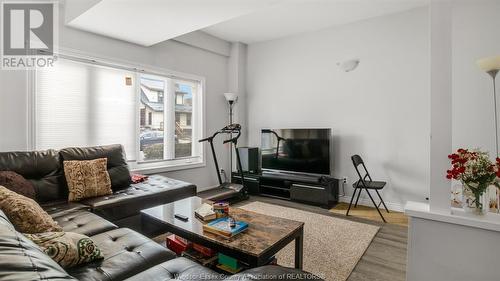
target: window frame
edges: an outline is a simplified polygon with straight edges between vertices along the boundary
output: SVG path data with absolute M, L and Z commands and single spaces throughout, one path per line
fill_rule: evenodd
M 104 58 L 96 55 L 68 49 L 59 48 L 59 53 L 54 55 L 76 62 L 91 64 L 101 66 L 127 70 L 134 74 L 136 93 L 135 129 L 136 141 L 136 157 L 139 153 L 140 139 L 140 79 L 141 75 L 147 75 L 167 78 L 172 81 L 178 80 L 191 81 L 199 85 L 196 93 L 192 94 L 196 96 L 196 102 L 193 101 L 193 115 L 192 120 L 196 119 L 197 129 L 192 131 L 192 147 L 194 156 L 163 160 L 142 162 L 137 159 L 133 160 L 127 160 L 130 170 L 134 172 L 138 172 L 146 174 L 158 173 L 204 167 L 206 166 L 206 150 L 204 144 L 199 144 L 197 140 L 202 138 L 206 133 L 206 86 L 205 77 L 192 74 L 175 71 L 161 67 L 113 58 L 108 57 Z M 28 118 L 28 148 L 31 150 L 36 150 L 36 112 L 37 108 L 36 101 L 36 85 L 37 69 L 27 70 L 28 92 L 27 106 Z

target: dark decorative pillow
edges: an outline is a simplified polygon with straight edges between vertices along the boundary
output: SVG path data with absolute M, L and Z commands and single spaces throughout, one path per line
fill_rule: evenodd
M 62 228 L 54 221 L 50 215 L 46 212 L 33 200 L 10 190 L 0 185 L 0 208 L 6 215 L 17 230 L 24 233 L 36 233 L 54 231 L 62 231 Z
M 68 201 L 78 201 L 87 198 L 113 194 L 112 193 L 110 177 L 107 170 L 107 158 L 98 158 L 100 159 L 77 161 L 75 160 L 63 162 L 65 175 L 69 190 Z
M 63 268 L 67 268 L 98 260 L 103 258 L 101 251 L 89 237 L 81 234 L 70 232 L 44 232 L 46 233 L 28 234 L 24 235 L 36 244 L 49 256 Z
M 32 183 L 17 173 L 12 171 L 0 171 L 0 186 L 4 186 L 10 190 L 29 198 L 36 199 L 35 189 Z

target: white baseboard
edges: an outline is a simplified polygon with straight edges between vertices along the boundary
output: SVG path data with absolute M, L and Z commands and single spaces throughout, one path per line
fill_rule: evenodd
M 403 212 L 404 211 L 404 207 L 402 204 L 390 202 L 389 202 L 385 200 L 384 201 L 388 209 L 391 211 Z M 357 205 L 361 205 L 369 207 L 374 207 L 373 202 L 368 198 L 364 198 L 360 197 Z M 351 196 L 340 196 L 338 201 L 343 202 L 349 204 L 351 199 Z M 376 195 L 376 193 L 374 199 L 377 204 L 379 204 L 379 201 Z M 382 210 L 384 208 L 382 204 L 381 203 L 380 207 Z M 354 198 L 353 203 L 353 207 L 355 202 L 356 198 Z
M 388 209 L 392 211 L 403 212 L 404 212 L 404 207 L 402 204 L 385 201 L 384 201 Z M 361 197 L 360 198 L 357 205 L 361 205 L 369 207 L 374 207 L 372 202 L 369 198 L 365 198 Z M 212 185 L 214 186 L 199 187 L 197 191 L 198 192 L 200 192 L 216 188 L 220 185 Z M 351 196 L 339 196 L 339 201 L 342 202 L 350 204 Z M 378 198 L 373 197 L 375 201 L 378 205 L 379 201 Z M 383 205 L 381 205 L 380 208 L 383 208 Z

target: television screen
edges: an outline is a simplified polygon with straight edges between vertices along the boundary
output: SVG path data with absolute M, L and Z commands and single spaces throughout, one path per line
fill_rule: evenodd
M 262 129 L 261 134 L 262 166 L 263 170 L 274 170 L 304 173 L 308 173 L 330 175 L 330 149 L 331 129 Z

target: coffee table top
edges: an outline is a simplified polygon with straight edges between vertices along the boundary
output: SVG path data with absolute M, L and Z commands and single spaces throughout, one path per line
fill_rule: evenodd
M 258 256 L 276 244 L 292 235 L 303 228 L 304 223 L 287 219 L 279 218 L 248 211 L 242 209 L 230 207 L 230 215 L 237 220 L 244 221 L 249 224 L 249 228 L 245 231 L 231 238 L 225 238 L 218 235 L 202 231 L 204 222 L 195 217 L 194 211 L 201 206 L 202 203 L 212 203 L 195 196 L 140 211 L 141 213 L 156 221 L 167 225 L 172 228 L 177 228 L 217 244 L 252 255 Z M 175 214 L 181 214 L 190 218 L 185 222 L 174 217 Z

